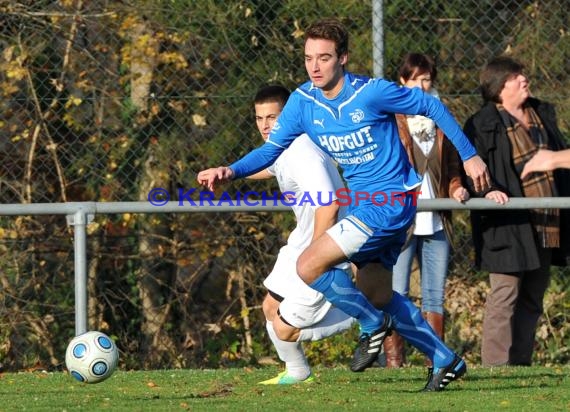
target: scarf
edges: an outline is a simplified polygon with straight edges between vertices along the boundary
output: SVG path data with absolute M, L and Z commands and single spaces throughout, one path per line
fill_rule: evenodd
M 501 104 L 496 104 L 512 147 L 512 158 L 516 172 L 519 176 L 525 164 L 538 150 L 548 148 L 548 135 L 537 113 L 530 107 L 525 107 L 525 113 L 528 119 L 529 129 L 525 129 L 521 123 L 511 116 Z M 530 209 L 531 222 L 538 237 L 539 245 L 544 248 L 552 248 L 559 247 L 560 239 L 560 209 L 555 209 Z M 553 173 L 551 171 L 534 173 L 529 177 L 521 182 L 524 197 L 551 197 L 557 195 Z
M 408 127 L 410 134 L 416 141 L 421 142 L 426 142 L 435 139 L 436 133 L 436 126 L 434 121 L 430 119 L 420 115 L 411 115 L 407 117 Z
M 427 142 L 435 139 L 436 133 L 436 126 L 435 122 L 431 119 L 420 115 L 408 115 L 407 118 L 408 128 L 411 136 L 418 142 Z M 439 94 L 435 88 L 431 88 L 431 89 L 425 93 L 428 94 L 439 99 Z

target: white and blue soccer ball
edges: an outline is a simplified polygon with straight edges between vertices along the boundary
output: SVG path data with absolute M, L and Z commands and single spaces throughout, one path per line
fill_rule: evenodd
M 65 363 L 70 374 L 78 381 L 91 384 L 101 382 L 110 377 L 117 367 L 119 356 L 118 350 L 112 339 L 104 333 L 97 331 L 90 331 L 79 335 L 72 339 L 68 345 L 66 352 Z

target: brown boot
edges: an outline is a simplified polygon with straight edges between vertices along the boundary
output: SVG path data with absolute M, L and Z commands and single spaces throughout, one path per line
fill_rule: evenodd
M 398 368 L 402 367 L 405 361 L 405 355 L 404 340 L 399 334 L 394 331 L 392 331 L 391 335 L 386 338 L 384 342 L 384 351 L 386 358 L 386 368 Z
M 434 331 L 438 337 L 444 340 L 444 315 L 436 312 L 422 312 L 423 316 Z M 429 367 L 433 366 L 431 360 L 426 358 L 425 366 Z

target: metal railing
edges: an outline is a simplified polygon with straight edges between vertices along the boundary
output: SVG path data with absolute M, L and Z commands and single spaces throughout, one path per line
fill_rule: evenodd
M 88 331 L 87 318 L 87 235 L 86 226 L 91 223 L 97 214 L 146 213 L 171 213 L 246 212 L 281 212 L 290 210 L 289 206 L 199 206 L 188 204 L 183 202 L 179 203 L 172 202 L 162 206 L 156 206 L 144 201 L 137 202 L 77 202 L 55 203 L 17 204 L 0 204 L 0 215 L 24 216 L 35 215 L 66 215 L 68 225 L 73 226 L 74 238 L 74 273 L 75 295 L 75 335 Z M 418 211 L 438 210 L 528 209 L 533 208 L 570 208 L 570 197 L 549 197 L 547 198 L 511 198 L 506 205 L 498 205 L 493 201 L 485 199 L 471 199 L 461 204 L 451 199 L 418 199 Z

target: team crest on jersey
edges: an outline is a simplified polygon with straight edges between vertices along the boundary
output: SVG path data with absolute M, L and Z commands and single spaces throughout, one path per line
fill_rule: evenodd
M 360 123 L 364 118 L 364 112 L 360 109 L 356 109 L 354 112 L 350 113 L 351 119 L 353 122 L 354 123 Z

